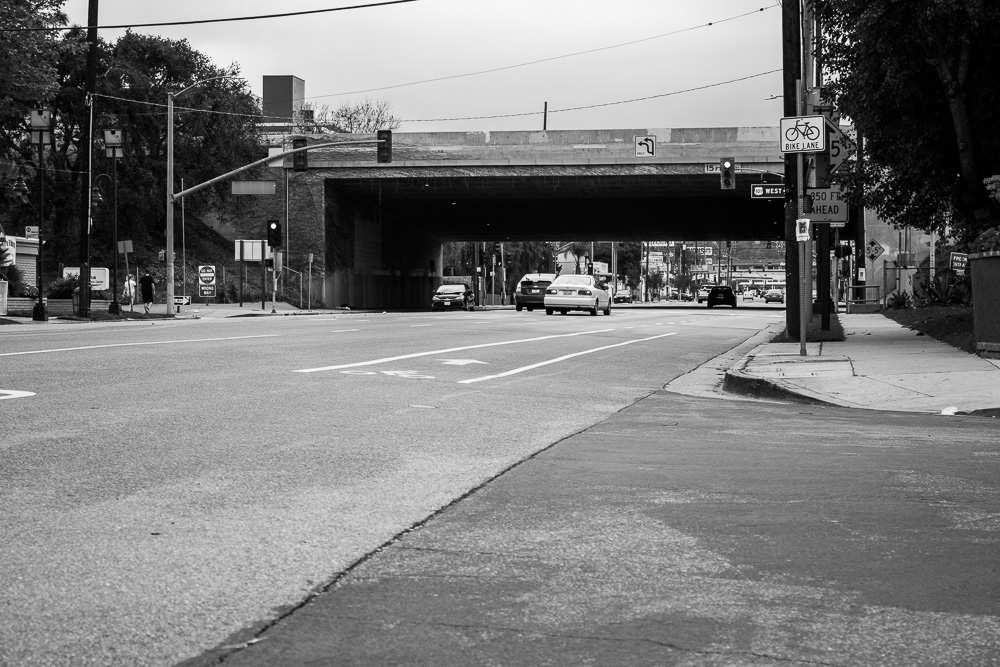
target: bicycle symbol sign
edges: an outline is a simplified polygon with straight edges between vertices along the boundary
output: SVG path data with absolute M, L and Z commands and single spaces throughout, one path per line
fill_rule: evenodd
M 780 122 L 780 134 L 781 152 L 786 153 L 801 153 L 824 152 L 826 148 L 826 141 L 825 120 L 823 116 L 783 117 Z

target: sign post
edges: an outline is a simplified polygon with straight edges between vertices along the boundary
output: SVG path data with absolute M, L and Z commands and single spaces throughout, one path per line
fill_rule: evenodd
M 811 237 L 811 224 L 809 218 L 798 218 L 796 222 L 796 238 L 799 248 L 799 284 L 800 356 L 806 356 L 807 317 L 808 313 L 807 306 L 811 294 L 807 295 L 806 256 L 806 245 Z

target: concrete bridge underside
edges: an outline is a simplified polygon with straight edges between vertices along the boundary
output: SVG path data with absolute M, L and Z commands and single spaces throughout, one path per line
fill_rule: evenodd
M 783 161 L 778 149 L 777 128 L 735 128 L 677 129 L 662 128 L 588 131 L 394 134 L 392 164 L 376 164 L 374 148 L 347 147 L 309 151 L 309 179 L 322 188 L 323 225 L 326 242 L 327 306 L 349 304 L 353 307 L 413 307 L 426 305 L 428 295 L 441 281 L 441 244 L 446 241 L 697 240 L 782 240 L 784 235 L 783 199 L 751 199 L 751 184 L 780 182 Z M 721 157 L 734 157 L 739 168 L 735 190 L 721 190 L 719 175 L 711 172 Z M 657 137 L 654 156 L 636 157 L 636 136 Z M 375 138 L 371 135 L 338 135 L 308 138 L 314 142 Z

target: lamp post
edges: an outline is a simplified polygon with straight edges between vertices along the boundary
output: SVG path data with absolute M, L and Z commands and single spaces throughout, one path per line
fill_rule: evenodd
M 167 163 L 166 186 L 166 247 L 165 251 L 166 273 L 166 287 L 167 309 L 168 314 L 172 312 L 174 296 L 174 211 L 173 206 L 175 201 L 173 185 L 174 181 L 174 140 L 173 136 L 174 120 L 174 99 L 191 89 L 203 83 L 214 80 L 232 78 L 242 78 L 228 75 L 223 75 L 209 78 L 195 82 L 176 93 L 168 91 L 167 98 Z
M 38 294 L 38 299 L 33 309 L 32 321 L 47 321 L 48 319 L 43 293 L 43 252 L 42 225 L 44 218 L 44 146 L 51 138 L 51 112 L 47 109 L 34 109 L 30 111 L 31 133 L 31 142 L 38 145 L 38 163 L 37 168 L 39 179 L 39 222 L 38 249 L 36 257 L 36 283 Z
M 106 156 L 113 159 L 112 179 L 113 185 L 113 250 L 112 279 L 112 299 L 109 305 L 109 313 L 120 314 L 120 305 L 117 298 L 117 274 L 119 250 L 118 246 L 117 201 L 117 161 L 119 157 L 123 157 L 123 137 L 120 129 L 109 129 L 104 132 L 105 140 Z

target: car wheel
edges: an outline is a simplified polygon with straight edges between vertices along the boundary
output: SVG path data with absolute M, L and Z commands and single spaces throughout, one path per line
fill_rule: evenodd
M 563 315 L 567 315 L 568 311 L 565 309 L 561 309 L 560 312 Z
M 593 308 L 589 309 L 590 315 L 595 317 L 598 313 L 599 303 L 596 299 Z
M 547 308 L 545 309 L 546 315 L 553 315 L 554 310 L 550 308 Z
M 611 313 L 611 309 L 612 305 L 610 299 L 607 304 L 607 307 L 604 309 L 603 314 L 608 317 Z
M 521 312 L 523 308 L 523 306 L 519 304 L 516 305 L 516 310 L 517 312 Z M 529 310 L 530 312 L 530 309 Z
M 713 304 L 709 302 L 708 304 L 707 302 L 707 307 L 709 308 L 713 308 Z
M 732 308 L 737 308 L 737 304 L 736 303 L 732 303 L 734 304 L 731 304 Z
M 528 312 L 533 312 L 533 308 L 531 307 L 527 307 Z

